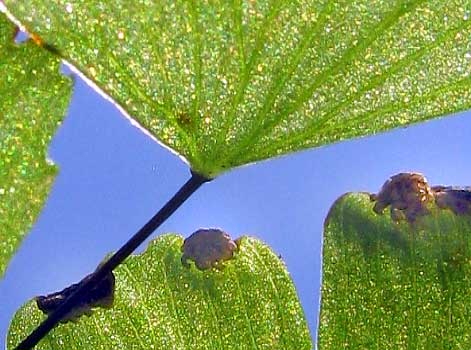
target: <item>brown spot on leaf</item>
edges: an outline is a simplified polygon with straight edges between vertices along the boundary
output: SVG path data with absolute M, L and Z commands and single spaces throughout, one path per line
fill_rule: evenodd
M 30 33 L 30 37 L 33 42 L 40 47 L 41 47 L 56 55 L 61 56 L 61 54 L 57 47 L 56 47 L 53 45 L 44 41 L 38 34 L 34 33 Z
M 418 216 L 422 216 L 429 213 L 427 206 L 433 201 L 434 197 L 433 192 L 422 174 L 418 173 L 401 173 L 393 176 L 385 182 L 378 194 L 370 196 L 371 200 L 376 202 L 373 209 L 376 213 L 381 214 L 386 207 L 390 206 L 390 215 L 393 221 L 397 222 L 405 218 L 410 223 L 414 223 Z
M 176 121 L 179 126 L 185 130 L 192 130 L 194 127 L 194 121 L 191 115 L 187 112 L 186 112 L 181 111 L 176 113 L 175 118 Z
M 37 34 L 35 33 L 31 33 L 30 36 L 32 41 L 37 45 L 41 47 L 43 46 L 44 42 L 41 37 Z
M 471 214 L 471 187 L 440 186 L 435 186 L 431 188 L 434 191 L 435 201 L 438 207 L 442 209 L 449 209 L 453 211 L 456 215 L 462 215 Z
M 238 248 L 237 244 L 231 238 L 227 233 L 219 229 L 200 229 L 186 239 L 181 249 L 183 253 L 181 260 L 184 266 L 189 267 L 188 260 L 193 260 L 198 269 L 203 270 L 209 269 L 213 267 L 220 267 L 221 262 L 231 259 Z

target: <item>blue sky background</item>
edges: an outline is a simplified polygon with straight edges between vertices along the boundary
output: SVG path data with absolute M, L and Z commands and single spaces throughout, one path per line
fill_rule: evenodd
M 267 243 L 284 259 L 294 281 L 312 333 L 316 335 L 320 284 L 322 225 L 329 208 L 336 198 L 348 191 L 377 191 L 390 175 L 403 171 L 422 171 L 432 184 L 470 184 L 471 167 L 468 155 L 471 136 L 470 113 L 463 113 L 453 117 L 442 119 L 376 136 L 354 140 L 310 150 L 236 169 L 205 185 L 184 204 L 152 237 L 167 232 L 177 232 L 187 236 L 200 227 L 221 227 L 235 237 L 245 234 L 256 236 Z M 117 249 L 159 209 L 189 177 L 189 169 L 180 159 L 150 139 L 121 116 L 117 109 L 77 78 L 74 96 L 64 123 L 58 131 L 49 150 L 50 156 L 60 169 L 48 201 L 36 224 L 12 261 L 0 286 L 0 349 L 5 347 L 5 336 L 12 314 L 27 300 L 37 295 L 53 292 L 79 280 L 94 269 L 106 254 Z

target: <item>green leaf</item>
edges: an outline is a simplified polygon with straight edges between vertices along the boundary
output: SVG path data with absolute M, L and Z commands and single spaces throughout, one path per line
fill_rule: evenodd
M 319 349 L 469 349 L 471 345 L 471 334 L 470 330 L 471 308 L 470 290 L 471 282 L 471 217 L 467 215 L 456 215 L 449 209 L 439 209 L 433 204 L 430 213 L 417 219 L 413 224 L 393 222 L 388 215 L 379 215 L 373 212 L 373 204 L 366 193 L 346 194 L 335 202 L 329 213 L 324 232 L 322 300 L 319 336 Z M 462 205 L 456 208 L 462 210 Z
M 325 0 L 193 1 L 129 1 L 65 0 L 52 2 L 43 0 L 6 0 L 7 7 L 32 31 L 38 33 L 156 137 L 185 157 L 195 171 L 210 177 L 236 166 L 309 147 L 318 146 L 348 138 L 369 134 L 469 108 L 471 104 L 471 45 L 471 3 L 467 0 L 442 1 L 354 0 L 330 1 Z
M 292 282 L 283 263 L 268 247 L 253 238 L 245 237 L 241 240 L 240 250 L 233 259 L 225 262 L 224 270 L 199 271 L 193 264 L 190 268 L 183 267 L 181 260 L 182 236 L 166 235 L 156 238 L 142 255 L 132 256 L 115 270 L 116 280 L 115 304 L 111 310 L 96 309 L 91 317 L 83 316 L 75 323 L 60 324 L 39 344 L 38 348 L 59 349 L 123 349 L 286 349 L 312 350 L 312 344 L 307 325 Z M 8 344 L 10 350 L 44 318 L 32 300 L 17 312 L 10 329 Z
M 71 81 L 60 74 L 58 59 L 30 42 L 18 45 L 14 44 L 15 28 L 0 12 L 0 162 L 0 276 L 2 276 L 9 260 L 34 221 L 43 205 L 49 191 L 57 169 L 46 161 L 46 151 L 50 140 L 65 113 L 71 94 Z

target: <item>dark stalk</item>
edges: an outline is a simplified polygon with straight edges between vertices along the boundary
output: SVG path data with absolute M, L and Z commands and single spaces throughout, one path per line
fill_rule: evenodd
M 191 177 L 165 205 L 126 243 L 102 265 L 98 268 L 90 279 L 84 283 L 53 312 L 26 338 L 14 349 L 17 350 L 30 350 L 59 323 L 61 319 L 70 312 L 72 308 L 82 300 L 92 288 L 120 264 L 171 215 L 203 184 L 211 180 L 193 172 Z

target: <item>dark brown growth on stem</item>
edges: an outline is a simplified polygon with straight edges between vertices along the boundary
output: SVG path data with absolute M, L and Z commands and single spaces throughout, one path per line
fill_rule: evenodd
M 31 350 L 49 332 L 56 326 L 58 322 L 62 321 L 70 311 L 74 309 L 78 303 L 87 298 L 90 289 L 94 290 L 101 280 L 108 278 L 110 273 L 120 264 L 171 215 L 199 188 L 206 182 L 212 180 L 193 171 L 192 170 L 191 177 L 185 183 L 146 224 L 145 224 L 115 253 L 92 274 L 89 280 L 79 283 L 77 289 L 44 320 L 20 343 L 15 348 L 15 350 Z
M 103 279 L 83 298 L 79 302 L 60 322 L 65 323 L 69 321 L 75 321 L 84 314 L 90 316 L 92 313 L 92 308 L 98 307 L 107 308 L 111 308 L 114 300 L 115 280 L 115 275 L 111 272 Z M 83 279 L 79 283 L 73 284 L 61 291 L 44 296 L 35 297 L 38 308 L 46 314 L 48 315 L 54 311 L 73 293 L 82 285 L 91 278 L 93 274 L 89 274 Z
M 220 263 L 227 260 L 231 259 L 237 249 L 237 245 L 227 233 L 219 229 L 200 229 L 185 240 L 181 249 L 183 253 L 181 260 L 184 266 L 189 267 L 188 260 L 194 261 L 198 269 L 203 270 L 209 269 L 213 267 L 221 267 Z
M 418 216 L 428 215 L 429 211 L 427 207 L 429 203 L 433 202 L 434 197 L 433 192 L 422 174 L 418 173 L 401 173 L 391 177 L 390 179 L 386 181 L 377 195 L 371 195 L 371 199 L 376 201 L 373 210 L 380 215 L 386 207 L 390 205 L 390 213 L 392 220 L 397 222 L 405 218 L 409 223 L 413 223 Z

